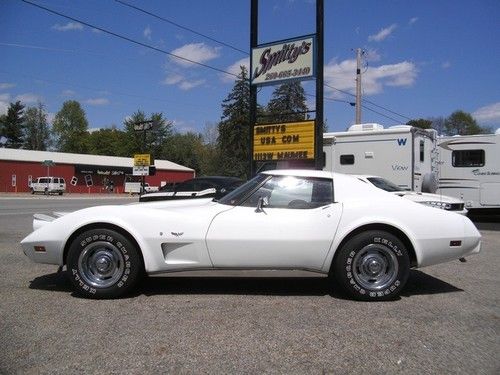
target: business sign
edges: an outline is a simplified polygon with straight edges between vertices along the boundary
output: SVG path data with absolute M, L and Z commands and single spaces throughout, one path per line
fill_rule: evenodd
M 278 124 L 260 125 L 254 125 L 253 150 L 253 161 L 282 160 L 309 160 L 314 159 L 315 121 L 303 121 L 301 122 L 282 123 Z
M 308 79 L 314 77 L 315 35 L 258 46 L 252 50 L 252 60 L 251 83 L 254 85 L 267 85 L 275 84 L 288 79 Z
M 148 176 L 149 174 L 149 166 L 134 166 L 132 175 L 137 176 Z
M 134 157 L 134 166 L 149 166 L 151 161 L 150 154 L 135 154 Z

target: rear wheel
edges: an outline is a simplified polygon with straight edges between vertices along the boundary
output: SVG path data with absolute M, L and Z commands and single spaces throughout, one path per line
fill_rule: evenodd
M 385 231 L 368 231 L 359 234 L 350 239 L 340 248 L 332 266 L 333 275 L 338 284 L 346 294 L 360 300 L 385 300 L 397 297 L 405 285 L 409 275 L 410 265 L 408 252 L 401 240 L 395 236 Z
M 138 249 L 128 238 L 113 230 L 105 229 L 92 229 L 81 234 L 71 244 L 68 252 L 67 265 L 69 275 L 77 293 L 85 297 L 96 298 L 116 298 L 126 293 L 136 285 L 142 271 L 142 261 Z

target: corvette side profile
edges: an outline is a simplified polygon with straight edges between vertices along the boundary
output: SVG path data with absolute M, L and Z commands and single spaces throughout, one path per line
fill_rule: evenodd
M 467 217 L 415 203 L 374 188 L 354 177 L 323 171 L 299 170 L 264 171 L 219 200 L 205 199 L 150 202 L 127 205 L 91 207 L 56 217 L 35 214 L 34 231 L 21 242 L 25 254 L 35 262 L 65 266 L 77 294 L 92 298 L 115 298 L 125 294 L 135 287 L 142 275 L 168 274 L 172 272 L 200 270 L 306 270 L 331 276 L 332 282 L 350 297 L 361 300 L 383 300 L 396 298 L 405 286 L 410 269 L 441 263 L 480 253 L 480 234 Z

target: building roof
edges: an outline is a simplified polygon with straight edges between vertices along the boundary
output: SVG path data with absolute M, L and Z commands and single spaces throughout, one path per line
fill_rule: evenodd
M 127 167 L 132 167 L 134 162 L 133 158 L 83 154 L 66 153 L 46 151 L 37 151 L 20 149 L 0 148 L 0 160 L 18 161 L 25 162 L 42 162 L 45 160 L 51 160 L 55 163 L 68 164 L 80 164 L 102 166 Z M 195 172 L 190 168 L 165 160 L 155 160 L 154 164 L 157 170 L 183 171 L 190 172 Z

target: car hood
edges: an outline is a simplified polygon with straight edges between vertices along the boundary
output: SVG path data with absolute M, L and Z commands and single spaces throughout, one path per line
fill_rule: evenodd
M 438 201 L 453 204 L 459 204 L 464 203 L 460 199 L 444 195 L 427 193 L 421 193 L 409 191 L 407 192 L 393 192 L 394 195 L 403 196 L 416 202 Z

